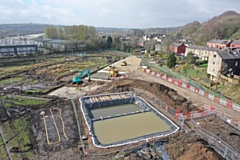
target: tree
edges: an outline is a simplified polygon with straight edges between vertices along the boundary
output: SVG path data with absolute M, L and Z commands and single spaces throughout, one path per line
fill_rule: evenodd
M 110 36 L 108 36 L 107 41 L 107 48 L 110 49 L 112 44 L 112 37 Z
M 144 31 L 139 29 L 134 29 L 133 31 L 133 35 L 138 37 L 142 37 L 144 35 Z
M 197 56 L 196 58 L 192 52 L 188 52 L 186 58 L 185 56 L 184 62 L 187 64 L 195 64 L 197 59 L 199 58 Z
M 162 45 L 164 46 L 166 52 L 169 53 L 171 52 L 169 48 L 172 43 L 172 40 L 168 35 L 163 41 Z
M 171 68 L 175 67 L 176 63 L 176 59 L 177 60 L 174 53 L 173 53 L 169 55 L 167 59 L 167 65 L 170 69 Z

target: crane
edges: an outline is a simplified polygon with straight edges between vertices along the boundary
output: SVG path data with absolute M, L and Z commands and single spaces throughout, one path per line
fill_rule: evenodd
M 75 77 L 73 77 L 72 82 L 73 84 L 78 83 L 78 84 L 83 82 L 81 78 L 83 76 L 87 74 L 88 76 L 88 81 L 92 80 L 90 78 L 90 70 L 85 70 L 81 72 Z

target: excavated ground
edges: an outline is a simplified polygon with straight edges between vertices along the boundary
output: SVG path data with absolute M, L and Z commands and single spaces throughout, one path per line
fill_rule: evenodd
M 181 160 L 224 160 L 224 158 L 213 150 L 213 149 L 209 147 L 207 142 L 202 139 L 198 137 L 195 137 L 193 132 L 191 133 L 185 134 L 180 136 L 176 138 L 170 139 L 169 143 L 165 146 L 165 150 L 166 149 L 168 153 L 170 158 L 176 160 L 174 159 Z
M 190 102 L 184 97 L 178 94 L 175 90 L 168 87 L 162 84 L 156 83 L 152 83 L 147 81 L 135 79 L 123 79 L 125 80 L 118 81 L 111 87 L 114 88 L 118 88 L 131 87 L 141 89 L 141 90 L 149 92 L 153 94 L 158 98 L 164 102 L 168 105 L 184 113 L 192 111 L 197 111 L 195 110 L 202 109 L 197 107 Z
M 111 152 L 114 154 L 103 156 L 94 156 L 82 157 L 83 155 L 82 151 L 78 148 L 79 136 L 72 107 L 69 100 L 58 100 L 47 103 L 43 110 L 48 110 L 56 107 L 62 110 L 62 117 L 64 121 L 66 133 L 69 137 L 69 140 L 64 140 L 55 145 L 48 145 L 47 143 L 43 119 L 39 114 L 41 110 L 39 110 L 32 115 L 30 125 L 31 134 L 30 138 L 32 142 L 35 155 L 32 159 L 104 159 L 111 159 L 116 151 L 123 149 L 123 147 L 112 148 L 108 149 L 96 149 L 92 144 L 91 138 L 89 137 L 84 142 L 89 149 L 90 153 L 107 153 Z M 137 88 L 149 92 L 170 106 L 184 113 L 200 109 L 202 109 L 201 106 L 196 106 L 186 98 L 178 94 L 176 90 L 170 88 L 162 84 L 136 79 L 127 79 L 117 81 L 107 89 L 130 87 Z M 170 140 L 166 147 L 171 159 L 177 159 L 181 160 L 190 159 L 208 159 L 212 160 L 219 159 L 224 159 L 211 148 L 210 149 L 206 142 L 193 135 L 195 134 L 190 134 L 188 135 L 182 135 L 182 137 L 174 138 Z M 202 127 L 212 132 L 238 150 L 240 148 L 239 133 L 220 121 L 213 118 L 214 119 L 198 120 Z M 47 70 L 39 75 L 37 73 L 43 68 L 37 68 L 32 70 L 30 69 L 25 72 L 12 76 L 15 77 L 23 77 L 26 79 L 30 78 L 36 81 L 44 83 L 47 86 L 52 86 L 57 84 L 50 84 L 57 78 L 49 74 Z M 9 89 L 7 94 L 16 95 L 23 94 L 21 88 L 17 88 L 13 89 Z M 82 134 L 89 136 L 88 134 L 87 126 L 85 125 L 83 117 L 81 116 L 81 122 Z M 130 159 L 140 159 L 134 153 L 127 158 Z M 29 81 L 25 81 L 17 85 L 21 86 L 28 85 Z
M 201 127 L 213 133 L 228 144 L 239 153 L 240 153 L 240 131 L 235 129 L 229 125 L 222 121 L 213 117 L 211 117 L 201 120 L 197 121 L 199 122 Z
M 77 159 L 77 157 L 82 157 L 83 154 L 77 149 L 79 138 L 76 121 L 75 122 L 75 118 L 71 104 L 69 100 L 58 100 L 53 103 L 49 104 L 47 104 L 44 108 L 44 109 L 38 111 L 33 114 L 32 113 L 30 124 L 30 130 L 32 134 L 31 140 L 33 145 L 34 145 L 34 154 L 35 152 L 34 158 L 39 159 Z M 48 146 L 47 141 L 45 127 L 43 118 L 40 114 L 41 111 L 45 111 L 46 115 L 49 119 L 51 116 L 51 114 L 49 114 L 49 109 L 52 109 L 55 108 L 61 109 L 62 114 L 62 118 L 64 122 L 66 137 L 67 135 L 67 139 L 64 137 L 62 128 L 62 124 L 60 121 L 59 116 L 60 115 L 55 113 L 54 115 L 57 126 L 59 130 L 61 140 L 60 143 L 49 145 Z M 55 127 L 52 122 L 47 121 L 47 126 L 50 132 L 48 133 L 49 137 L 50 138 L 55 136 L 56 137 L 57 136 L 57 132 L 53 128 Z

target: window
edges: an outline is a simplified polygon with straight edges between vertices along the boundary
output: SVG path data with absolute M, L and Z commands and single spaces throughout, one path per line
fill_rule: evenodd
M 215 62 L 213 62 L 213 65 L 215 65 Z
M 216 58 L 216 55 L 214 53 L 213 57 Z
M 213 73 L 215 70 L 216 69 L 213 69 Z
M 238 66 L 238 61 L 236 61 L 235 64 L 235 66 Z

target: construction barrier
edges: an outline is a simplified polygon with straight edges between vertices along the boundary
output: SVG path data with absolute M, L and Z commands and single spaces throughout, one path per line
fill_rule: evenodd
M 199 94 L 200 95 L 204 96 L 204 97 L 222 105 L 223 105 L 238 112 L 240 112 L 240 105 L 236 104 L 231 100 L 228 100 L 216 97 L 213 95 L 209 93 L 202 91 L 201 89 L 184 82 L 183 80 L 177 78 L 173 78 L 169 77 L 165 74 L 160 74 L 156 72 L 154 72 L 149 69 L 143 69 L 143 72 L 150 74 L 165 80 L 179 86 L 187 89 L 191 91 Z

